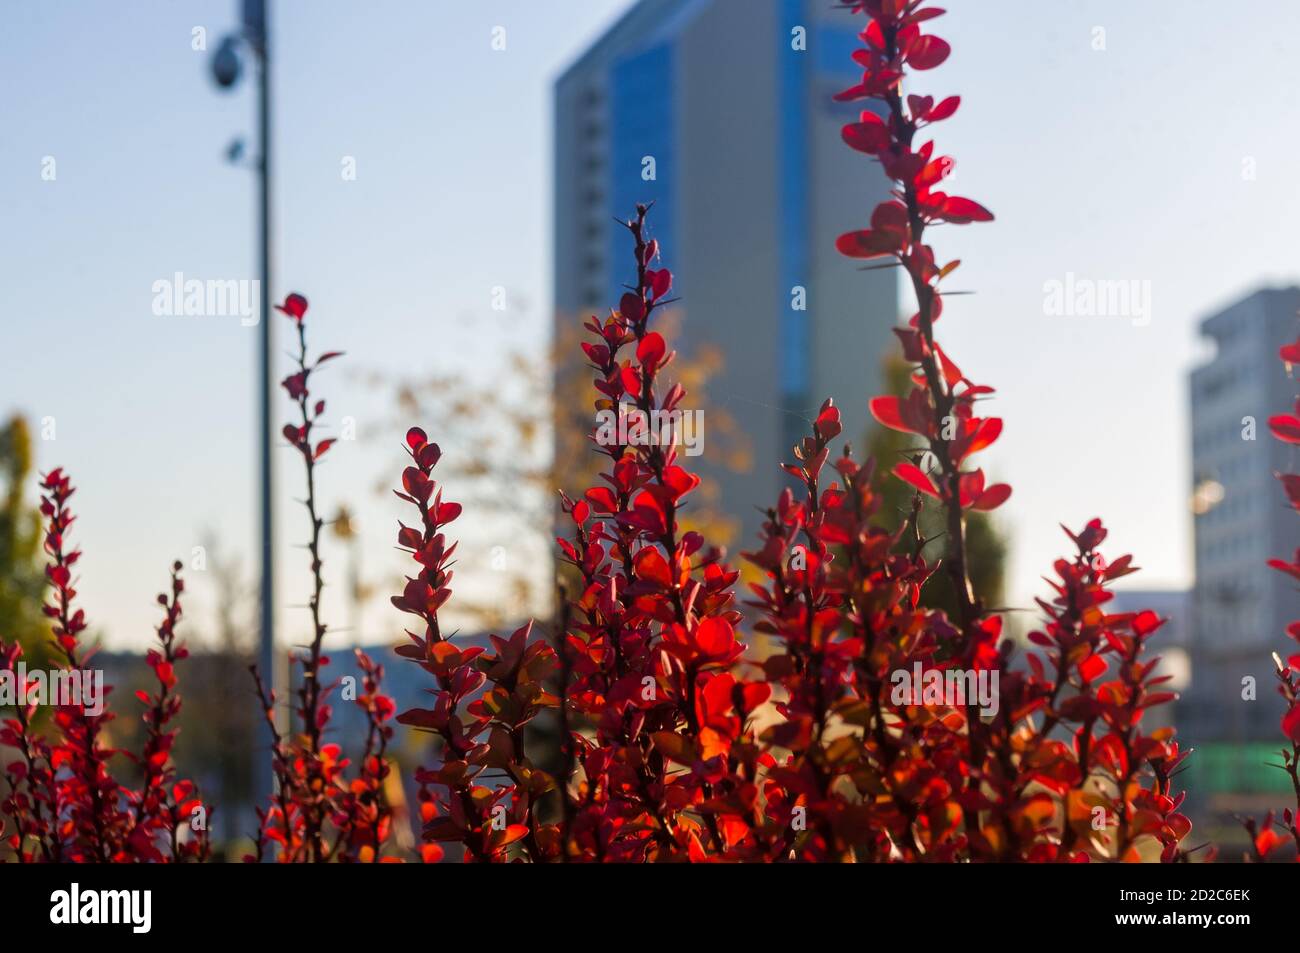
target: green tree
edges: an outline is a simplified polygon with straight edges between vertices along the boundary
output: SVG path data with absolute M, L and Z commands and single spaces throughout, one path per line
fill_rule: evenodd
M 22 646 L 29 666 L 44 665 L 49 648 L 48 627 L 40 608 L 44 598 L 45 582 L 41 550 L 41 520 L 39 511 L 24 494 L 32 469 L 32 444 L 30 430 L 24 418 L 16 413 L 0 431 L 0 636 L 10 642 L 17 640 Z
M 895 532 L 911 514 L 915 490 L 889 473 L 896 464 L 925 450 L 918 437 L 875 425 L 868 433 L 866 445 L 876 464 L 875 485 L 883 501 L 875 520 L 883 527 Z M 975 596 L 989 608 L 1000 608 L 1003 600 L 1007 544 L 989 513 L 971 510 L 966 513 L 966 547 L 968 555 L 968 573 Z M 932 498 L 925 498 L 919 522 L 922 536 L 929 541 L 924 550 L 925 557 L 932 563 L 943 556 L 944 512 Z M 882 361 L 882 376 L 887 394 L 905 397 L 911 386 L 911 365 L 894 353 Z M 922 600 L 928 607 L 945 609 L 951 617 L 957 606 L 951 582 L 944 572 L 932 574 L 922 592 Z

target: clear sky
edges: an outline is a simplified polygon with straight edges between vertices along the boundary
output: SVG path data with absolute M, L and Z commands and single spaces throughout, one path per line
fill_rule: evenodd
M 940 152 L 957 158 L 953 191 L 980 200 L 998 215 L 996 224 L 935 230 L 940 257 L 964 260 L 953 286 L 978 292 L 949 302 L 939 337 L 969 376 L 997 387 L 1006 428 L 986 467 L 1017 491 L 1000 513 L 1012 537 L 1011 601 L 1026 606 L 1066 541 L 1056 525 L 1104 516 L 1118 550 L 1135 552 L 1145 586 L 1187 584 L 1191 574 L 1186 373 L 1202 352 L 1194 328 L 1199 318 L 1261 285 L 1294 283 L 1300 275 L 1293 224 L 1300 216 L 1294 161 L 1300 153 L 1300 7 L 1288 0 L 1255 0 L 1230 7 L 1206 0 L 954 1 L 935 27 L 956 49 L 947 65 L 918 77 L 915 91 L 964 97 L 959 115 L 936 129 Z M 251 129 L 250 87 L 221 95 L 208 80 L 208 56 L 237 15 L 235 2 L 81 2 L 10 5 L 0 44 L 0 411 L 54 419 L 55 439 L 37 443 L 38 466 L 66 465 L 77 481 L 84 606 L 113 645 L 138 645 L 149 635 L 169 560 L 188 556 L 209 528 L 246 557 L 253 532 L 253 331 L 234 317 L 167 318 L 152 314 L 153 283 L 177 273 L 204 280 L 253 277 L 251 173 L 224 163 L 226 143 Z M 480 366 L 486 374 L 510 345 L 546 346 L 550 292 L 550 85 L 557 73 L 628 4 L 623 0 L 374 2 L 274 0 L 280 294 L 296 288 L 312 298 L 313 344 L 348 351 L 348 367 L 406 374 Z M 338 445 L 323 473 L 325 510 L 344 498 L 360 508 L 368 565 L 389 565 L 396 507 L 370 490 L 397 457 L 362 442 Z M 1043 286 L 1070 273 L 1078 279 L 1150 282 L 1150 320 L 1048 316 Z M 338 366 L 321 380 L 335 421 L 351 415 L 363 436 L 379 427 L 388 405 Z M 305 525 L 289 504 L 299 473 L 287 452 L 281 459 L 282 541 L 300 540 Z M 296 551 L 284 549 L 283 606 L 303 601 Z M 366 617 L 369 637 L 393 640 L 398 622 L 384 605 Z M 490 309 L 495 286 L 507 288 L 508 310 Z M 192 49 L 194 28 L 206 28 L 209 53 Z M 496 26 L 505 27 L 506 49 L 491 48 Z M 355 181 L 341 175 L 346 156 L 355 159 Z

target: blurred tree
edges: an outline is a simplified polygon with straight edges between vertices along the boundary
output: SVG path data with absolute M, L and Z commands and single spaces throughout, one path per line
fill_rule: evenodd
M 29 667 L 43 667 L 48 657 L 49 645 L 49 630 L 41 610 L 46 582 L 43 566 L 41 539 L 41 520 L 38 508 L 27 500 L 25 491 L 32 469 L 32 446 L 29 428 L 23 416 L 14 415 L 0 431 L 0 574 L 0 635 L 11 641 L 16 640 L 22 645 Z
M 897 530 L 910 514 L 915 490 L 889 473 L 896 464 L 924 450 L 917 437 L 876 425 L 870 429 L 866 441 L 868 452 L 876 461 L 875 485 L 884 500 L 875 521 L 887 530 Z M 1003 600 L 1007 544 L 989 513 L 968 509 L 966 516 L 966 539 L 968 572 L 975 595 L 989 608 L 1000 608 Z M 923 537 L 930 540 L 924 551 L 925 558 L 932 563 L 943 555 L 944 514 L 936 500 L 925 498 L 920 521 Z M 910 365 L 898 354 L 889 354 L 882 363 L 885 393 L 905 398 L 912 385 Z M 955 596 L 947 573 L 937 572 L 932 575 L 922 591 L 922 600 L 928 607 L 944 609 L 951 617 L 956 608 Z

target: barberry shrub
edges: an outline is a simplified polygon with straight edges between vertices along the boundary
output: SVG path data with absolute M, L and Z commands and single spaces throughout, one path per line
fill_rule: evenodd
M 451 596 L 451 560 L 457 545 L 448 541 L 443 529 L 461 514 L 460 504 L 445 500 L 432 472 L 442 453 L 419 427 L 407 433 L 407 449 L 413 462 L 404 471 L 398 497 L 417 509 L 418 525 L 400 525 L 396 542 L 418 566 L 392 604 L 421 621 L 417 631 L 406 630 L 410 641 L 397 649 L 398 654 L 422 667 L 432 678 L 432 707 L 407 709 L 397 720 L 436 737 L 440 747 L 439 764 L 416 771 L 425 840 L 420 857 L 429 863 L 444 857 L 443 842 L 460 844 L 465 860 L 494 862 L 523 854 L 535 860 L 557 859 L 560 852 L 559 826 L 541 821 L 537 801 L 555 787 L 552 777 L 534 767 L 524 753 L 524 728 L 538 713 L 559 703 L 546 686 L 556 667 L 556 654 L 544 641 L 530 640 L 531 624 L 518 629 L 507 639 L 490 636 L 493 652 L 481 646 L 458 645 L 442 630 L 438 612 Z M 499 772 L 493 785 L 477 783 L 491 769 Z
M 449 647 L 436 616 L 450 595 L 449 545 L 441 530 L 460 509 L 442 500 L 428 474 L 440 452 L 414 429 L 402 496 L 420 509 L 422 528 L 402 528 L 399 540 L 422 568 L 394 603 L 425 622 L 403 651 L 436 676 L 435 706 L 399 718 L 442 736 L 443 763 L 420 777 L 441 789 L 426 800 L 425 839 L 461 842 L 466 858 L 589 861 L 1179 860 L 1189 826 L 1170 783 L 1181 753 L 1170 729 L 1143 730 L 1145 710 L 1171 699 L 1145 649 L 1162 622 L 1152 612 L 1108 614 L 1109 583 L 1136 570 L 1127 555 L 1108 563 L 1099 552 L 1107 533 L 1098 519 L 1069 535 L 1075 551 L 1055 564 L 1054 596 L 1041 602 L 1047 621 L 1022 659 L 1002 632 L 1003 621 L 972 596 L 963 542 L 965 513 L 1000 506 L 1011 487 L 989 484 L 968 460 L 997 439 L 1003 421 L 975 414 L 992 389 L 972 382 L 934 340 L 944 280 L 958 264 L 939 265 L 923 235 L 932 224 L 970 224 L 993 218 L 979 203 L 937 190 L 951 164 L 917 133 L 955 113 L 959 99 L 902 94 L 905 73 L 941 65 L 949 44 L 921 27 L 942 12 L 902 0 L 854 3 L 865 16 L 860 82 L 836 98 L 876 102 L 843 130 L 847 145 L 879 162 L 894 188 L 864 228 L 840 237 L 837 247 L 851 258 L 888 260 L 910 276 L 918 312 L 897 332 L 916 384 L 906 398 L 879 397 L 870 406 L 877 420 L 917 441 L 892 473 L 913 488 L 912 518 L 895 534 L 873 526 L 872 463 L 857 463 L 847 446 L 832 458 L 841 415 L 828 399 L 784 468 L 795 482 L 768 511 L 760 544 L 746 555 L 766 579 L 752 588 L 755 629 L 778 647 L 764 659 L 750 658 L 737 633 L 745 618 L 734 597 L 739 572 L 697 532 L 680 532 L 679 517 L 700 482 L 670 441 L 633 439 L 639 422 L 680 410 L 687 395 L 666 373 L 676 356 L 654 323 L 673 286 L 642 206 L 628 223 L 636 279 L 607 318 L 589 320 L 583 351 L 594 373 L 597 414 L 619 416 L 619 426 L 591 432 L 608 466 L 581 496 L 560 498 L 566 532 L 558 541 L 566 578 L 554 654 L 521 630 L 491 654 Z M 564 763 L 557 780 L 541 774 L 522 756 L 518 728 L 543 708 L 559 703 Z M 923 559 L 918 514 L 936 505 L 945 516 L 946 553 L 936 566 Z M 936 570 L 950 574 L 958 604 L 953 616 L 920 606 L 920 586 Z M 899 691 L 901 672 L 970 691 Z M 561 674 L 555 700 L 537 683 L 556 664 Z M 561 805 L 548 815 L 536 809 L 537 798 L 554 790 Z M 994 685 L 993 701 L 976 697 L 976 684 Z M 504 771 L 511 783 L 488 781 L 490 767 Z
M 1276 766 L 1286 772 L 1292 783 L 1296 805 L 1282 809 L 1280 816 L 1270 810 L 1260 822 L 1251 817 L 1243 822 L 1251 838 L 1253 857 L 1260 861 L 1280 850 L 1288 835 L 1295 850 L 1294 860 L 1300 861 L 1300 651 L 1283 660 L 1279 654 L 1273 653 L 1277 688 L 1285 704 L 1280 726 L 1288 746 L 1280 749 L 1281 764 Z M 1275 438 L 1287 444 L 1300 445 L 1300 398 L 1296 399 L 1292 414 L 1275 415 L 1269 419 L 1270 430 Z M 1300 511 L 1300 473 L 1278 473 L 1289 509 Z M 1300 582 L 1300 548 L 1290 561 L 1279 557 L 1268 561 L 1270 567 Z M 1300 338 L 1280 348 L 1280 357 L 1290 377 L 1300 362 Z M 1300 620 L 1294 620 L 1286 627 L 1286 635 L 1300 644 Z
M 840 411 L 828 398 L 784 468 L 793 482 L 767 510 L 761 537 L 745 558 L 757 568 L 747 615 L 735 597 L 740 574 L 721 549 L 679 522 L 700 482 L 671 441 L 646 439 L 640 422 L 684 409 L 687 391 L 668 375 L 675 356 L 657 322 L 673 286 L 643 206 L 628 223 L 634 279 L 614 310 L 585 324 L 598 416 L 625 418 L 591 432 L 605 466 L 596 485 L 560 498 L 562 593 L 550 643 L 525 626 L 484 646 L 443 631 L 439 616 L 451 595 L 453 543 L 445 531 L 461 512 L 432 477 L 442 452 L 419 427 L 410 429 L 400 497 L 419 517 L 397 535 L 415 566 L 393 605 L 417 619 L 397 653 L 429 674 L 431 706 L 407 709 L 396 719 L 436 739 L 436 761 L 417 772 L 425 862 L 448 856 L 483 862 L 1182 860 L 1188 828 L 1170 779 L 1184 756 L 1168 728 L 1143 729 L 1145 711 L 1171 699 L 1145 650 L 1161 622 L 1152 612 L 1107 614 L 1110 583 L 1136 570 L 1128 556 L 1106 561 L 1100 520 L 1069 534 L 1074 551 L 1057 562 L 1044 624 L 1023 652 L 1003 634 L 1003 618 L 972 595 L 964 539 L 966 513 L 996 509 L 1012 492 L 969 464 L 1000 435 L 1002 420 L 975 413 L 993 389 L 970 380 L 934 339 L 953 262 L 940 266 L 924 235 L 932 224 L 965 225 L 993 218 L 979 203 L 938 190 L 951 165 L 917 134 L 954 114 L 960 100 L 902 93 L 906 73 L 940 66 L 950 47 L 922 26 L 942 13 L 915 0 L 871 0 L 850 5 L 867 18 L 856 60 L 863 79 L 837 98 L 874 103 L 842 132 L 847 145 L 879 162 L 893 188 L 864 227 L 837 240 L 843 254 L 905 269 L 918 309 L 898 335 L 915 384 L 907 396 L 872 400 L 875 418 L 916 442 L 890 472 L 911 488 L 910 517 L 897 532 L 879 528 L 872 462 L 858 462 L 840 438 Z M 381 693 L 382 668 L 359 653 L 368 736 L 356 767 L 327 736 L 335 683 L 327 684 L 316 466 L 334 441 L 319 436 L 325 404 L 311 395 L 313 373 L 337 351 L 308 362 L 305 297 L 291 294 L 280 308 L 298 329 L 298 369 L 282 382 L 300 415 L 283 433 L 304 461 L 310 531 L 312 641 L 300 658 L 292 728 L 281 730 L 274 690 L 254 671 L 270 735 L 276 792 L 262 809 L 253 859 L 307 862 L 397 860 L 389 844 L 393 813 L 384 795 L 393 703 Z M 58 709 L 54 742 L 35 733 L 30 705 L 5 722 L 1 740 L 22 756 L 6 767 L 8 843 L 22 860 L 165 860 L 207 856 L 207 836 L 186 833 L 179 821 L 199 803 L 168 767 L 175 696 L 180 580 L 175 575 L 152 663 L 160 688 L 142 698 L 148 728 L 141 790 L 127 790 L 107 775 L 101 716 L 74 704 Z M 70 670 L 86 665 L 83 613 L 72 610 L 69 483 L 57 469 L 44 481 L 54 636 Z M 544 712 L 561 725 L 559 768 L 548 772 L 528 758 L 526 730 Z M 951 613 L 922 606 L 920 588 L 935 571 L 949 574 L 956 602 Z M 926 560 L 919 516 L 929 506 L 943 515 L 945 553 L 936 563 Z M 750 625 L 776 648 L 759 659 L 737 633 Z M 1296 744 L 1295 681 L 1280 671 L 1290 704 L 1285 726 Z M 11 672 L 19 655 L 5 646 L 0 658 Z M 1274 424 L 1294 437 L 1300 424 Z
M 68 504 L 76 489 L 60 468 L 43 477 L 40 511 L 45 521 L 43 542 L 50 595 L 42 610 L 51 623 L 54 671 L 28 672 L 19 645 L 0 642 L 0 674 L 15 693 L 14 713 L 0 724 L 0 744 L 20 755 L 2 767 L 7 791 L 0 803 L 0 833 L 6 836 L 5 844 L 18 862 L 178 862 L 207 859 L 210 855 L 209 824 L 212 809 L 201 800 L 193 782 L 177 777 L 170 753 L 177 733 L 173 723 L 181 708 L 175 666 L 189 654 L 176 640 L 175 628 L 181 617 L 181 563 L 173 564 L 169 591 L 156 597 L 164 616 L 157 628 L 158 643 L 146 656 L 156 682 L 152 690 L 137 691 L 146 732 L 141 753 L 115 751 L 107 743 L 107 726 L 115 717 L 106 702 L 111 689 L 94 666 L 95 649 L 82 643 L 88 624 L 84 611 L 76 606 L 75 568 L 82 554 L 69 541 L 75 517 Z M 110 770 L 111 761 L 120 753 L 135 764 L 141 777 L 138 787 L 118 780 Z M 48 732 L 37 727 L 39 705 L 54 704 Z
M 325 682 L 329 657 L 323 648 L 327 629 L 320 610 L 323 587 L 321 539 L 324 522 L 317 509 L 316 468 L 336 439 L 319 437 L 326 401 L 313 398 L 311 387 L 314 372 L 343 353 L 329 350 L 310 361 L 306 339 L 307 298 L 295 292 L 276 308 L 293 322 L 298 340 L 297 369 L 280 383 L 298 409 L 298 422 L 286 424 L 281 433 L 303 460 L 306 488 L 303 504 L 310 522 L 307 546 L 313 587 L 307 604 L 311 623 L 311 639 L 304 652 L 289 655 L 290 681 L 297 680 L 289 730 L 282 729 L 276 716 L 277 694 L 254 665 L 252 672 L 270 736 L 274 786 L 270 804 L 256 808 L 259 820 L 254 852 L 244 859 L 251 861 L 274 860 L 281 863 L 338 861 L 367 863 L 400 859 L 388 852 L 393 816 L 384 785 L 392 770 L 386 754 L 396 705 L 381 690 L 383 668 L 358 648 L 354 652 L 362 682 L 352 701 L 364 712 L 368 730 L 355 769 L 339 743 L 325 740 L 332 717 L 331 694 L 339 689 L 339 681 Z

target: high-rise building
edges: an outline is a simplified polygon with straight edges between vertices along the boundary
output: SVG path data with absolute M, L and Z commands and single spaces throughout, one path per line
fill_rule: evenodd
M 862 19 L 818 0 L 641 0 L 558 79 L 555 89 L 555 300 L 557 320 L 567 327 L 588 314 L 605 314 L 634 276 L 629 234 L 618 222 L 633 216 L 636 203 L 654 202 L 650 225 L 673 277 L 683 323 L 673 343 L 687 358 L 699 346 L 712 345 L 725 356 L 725 368 L 708 382 L 708 405 L 725 408 L 749 441 L 753 468 L 747 473 L 730 472 L 710 455 L 707 416 L 702 458 L 691 463 L 720 484 L 724 509 L 742 525 L 741 543 L 752 544 L 762 517 L 755 507 L 771 505 L 786 482 L 778 468 L 828 395 L 845 413 L 845 436 L 859 448 L 869 420 L 866 400 L 878 392 L 882 354 L 895 343 L 890 330 L 898 316 L 898 280 L 894 270 L 866 271 L 834 250 L 835 237 L 864 223 L 887 189 L 884 174 L 842 143 L 839 130 L 862 106 L 834 104 L 832 95 L 861 78 L 851 56 Z
M 1297 470 L 1293 450 L 1270 436 L 1267 419 L 1293 406 L 1296 382 L 1289 379 L 1277 353 L 1282 344 L 1295 340 L 1300 309 L 1300 287 L 1260 290 L 1201 322 L 1201 332 L 1215 344 L 1212 359 L 1193 371 L 1190 386 L 1195 556 L 1195 584 L 1192 595 L 1191 684 L 1178 711 L 1183 744 L 1197 747 L 1202 769 L 1216 774 L 1220 808 L 1251 807 L 1239 798 L 1264 786 L 1284 789 L 1289 782 L 1283 773 L 1263 765 L 1276 759 L 1283 703 L 1275 692 L 1270 653 L 1286 649 L 1285 625 L 1300 616 L 1300 593 L 1291 579 L 1266 567 L 1268 558 L 1291 555 L 1300 541 L 1295 515 L 1288 512 L 1275 473 Z

